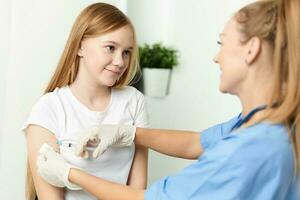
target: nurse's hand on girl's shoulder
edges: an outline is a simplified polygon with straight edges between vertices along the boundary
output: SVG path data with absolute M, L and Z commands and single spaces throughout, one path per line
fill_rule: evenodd
M 77 156 L 80 156 L 84 158 L 88 158 L 88 147 L 95 147 L 93 154 L 93 158 L 97 158 L 107 150 L 111 146 L 123 147 L 132 145 L 135 137 L 136 127 L 128 125 L 102 125 L 100 126 L 93 127 L 82 132 L 81 137 L 79 137 L 75 151 Z

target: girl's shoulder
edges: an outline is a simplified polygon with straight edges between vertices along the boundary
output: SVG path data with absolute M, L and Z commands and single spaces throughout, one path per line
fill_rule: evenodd
M 58 100 L 62 98 L 61 97 L 66 93 L 66 88 L 64 87 L 60 88 L 57 88 L 53 91 L 52 92 L 48 92 L 44 94 L 39 98 L 37 102 L 40 103 L 40 102 L 44 103 L 49 104 L 57 103 Z

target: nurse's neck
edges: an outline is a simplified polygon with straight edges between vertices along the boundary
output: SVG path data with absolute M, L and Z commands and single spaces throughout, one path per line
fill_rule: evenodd
M 257 108 L 261 107 L 268 104 L 269 101 L 268 98 L 271 95 L 268 95 L 268 93 L 261 92 L 260 94 L 257 90 L 257 95 L 251 97 L 253 97 L 251 100 L 250 96 L 246 95 L 249 98 L 244 97 L 243 101 L 240 97 L 241 101 L 243 110 L 242 111 L 242 115 L 243 117 L 247 116 L 250 112 Z M 269 111 L 268 107 L 267 109 L 263 109 L 258 111 L 253 114 L 249 120 L 242 125 L 242 127 L 247 127 L 257 123 L 258 122 L 260 122 L 266 115 L 264 114 Z
M 272 96 L 271 91 L 273 91 L 273 86 L 270 84 L 264 84 L 262 88 L 259 84 L 254 84 L 249 90 L 244 92 L 244 93 L 239 94 L 239 96 L 242 106 L 242 116 L 246 116 L 247 115 L 253 110 L 259 107 L 266 105 L 268 105 Z M 265 112 L 265 110 L 264 110 L 262 111 L 261 111 L 254 115 L 259 115 Z
M 264 51 L 261 50 L 260 56 L 248 67 L 248 72 L 247 76 L 242 83 L 236 93 L 240 100 L 242 105 L 242 115 L 245 116 L 251 112 L 252 110 L 261 106 L 268 105 L 271 101 L 272 96 L 272 92 L 274 89 L 274 84 L 276 79 L 272 59 L 272 54 L 268 53 L 268 48 L 263 48 L 266 50 Z M 264 110 L 256 113 L 255 116 L 260 114 L 266 111 Z
M 250 101 L 247 100 L 246 103 L 244 100 L 242 103 L 242 116 L 246 116 L 247 115 L 253 110 L 257 108 L 268 104 L 268 101 L 266 99 L 262 98 L 261 99 L 257 99 L 253 100 L 253 99 Z

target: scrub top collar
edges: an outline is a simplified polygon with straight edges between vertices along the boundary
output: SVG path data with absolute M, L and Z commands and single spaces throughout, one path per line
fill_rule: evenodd
M 253 116 L 255 114 L 258 112 L 263 110 L 267 108 L 267 105 L 263 105 L 258 107 L 250 111 L 247 115 L 243 117 L 241 112 L 238 117 L 238 121 L 236 123 L 231 129 L 231 131 L 232 131 L 239 128 L 245 123 L 249 121 Z

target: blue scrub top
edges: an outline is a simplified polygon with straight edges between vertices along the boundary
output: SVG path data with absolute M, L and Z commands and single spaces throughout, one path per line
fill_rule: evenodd
M 235 131 L 231 131 L 232 127 L 238 122 L 238 116 L 227 122 L 217 125 L 206 130 L 201 133 L 201 142 L 204 152 L 198 159 L 196 163 L 190 165 L 175 175 L 169 176 L 153 184 L 146 190 L 145 197 L 146 200 L 246 200 L 295 200 L 299 199 L 297 182 L 294 173 L 294 165 L 293 148 L 288 136 L 287 130 L 282 124 L 272 124 L 264 122 L 245 128 L 239 129 Z

